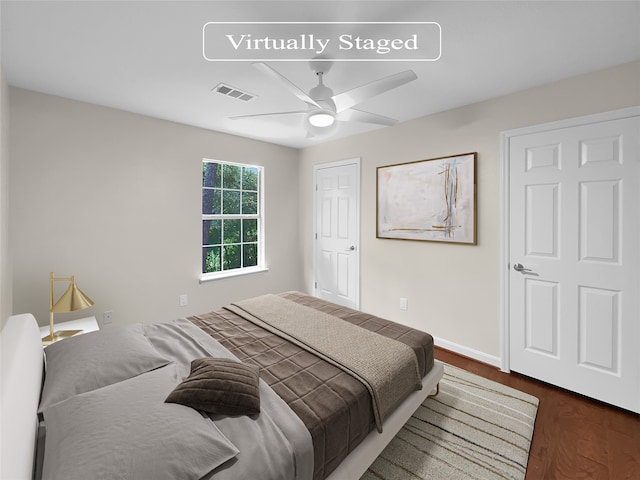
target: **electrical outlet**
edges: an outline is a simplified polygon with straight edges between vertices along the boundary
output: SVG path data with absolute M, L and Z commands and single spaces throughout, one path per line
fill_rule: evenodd
M 182 307 L 187 306 L 188 304 L 188 298 L 187 294 L 183 294 L 179 296 L 179 306 Z
M 400 310 L 408 311 L 408 300 L 405 298 L 400 298 Z
M 112 322 L 112 311 L 107 311 L 103 312 L 103 322 L 102 320 L 103 325 L 111 324 Z

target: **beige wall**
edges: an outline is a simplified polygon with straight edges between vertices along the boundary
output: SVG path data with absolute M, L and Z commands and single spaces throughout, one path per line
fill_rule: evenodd
M 113 310 L 113 323 L 155 322 L 208 311 L 236 299 L 271 292 L 300 288 L 298 227 L 297 188 L 297 150 L 10 87 L 11 113 L 11 229 L 13 268 L 13 313 L 32 312 L 42 325 L 48 322 L 48 282 L 50 270 L 60 275 L 74 274 L 80 288 L 95 301 L 95 305 L 86 311 L 57 315 L 56 321 L 94 315 L 101 321 L 103 311 Z M 253 163 L 265 166 L 266 226 L 268 272 L 203 284 L 199 284 L 201 232 L 201 161 L 203 157 L 222 160 Z M 178 304 L 179 294 L 188 294 L 189 306 L 180 308 Z
M 12 295 L 11 260 L 9 246 L 9 107 L 8 103 L 9 99 L 8 86 L 0 69 L 0 327 L 12 312 Z
M 361 309 L 428 331 L 439 339 L 495 362 L 500 353 L 499 284 L 499 247 L 500 131 L 640 104 L 640 61 L 403 123 L 391 128 L 335 141 L 299 151 L 10 87 L 11 113 L 11 226 L 13 284 L 2 286 L 3 299 L 13 286 L 13 313 L 32 311 L 42 324 L 47 321 L 48 271 L 76 275 L 80 287 L 96 301 L 95 307 L 74 317 L 114 310 L 114 323 L 160 321 L 209 310 L 236 299 L 266 292 L 296 289 L 312 292 L 312 265 L 313 165 L 356 157 L 362 158 L 361 273 Z M 375 239 L 375 174 L 377 166 L 469 152 L 478 151 L 478 246 L 384 240 Z M 266 168 L 268 273 L 203 284 L 198 283 L 200 260 L 200 158 L 262 163 Z M 190 306 L 178 308 L 178 294 L 189 294 Z M 403 313 L 398 307 L 400 297 L 409 298 L 409 310 Z
M 500 354 L 499 282 L 500 234 L 499 202 L 500 182 L 500 131 L 640 104 L 640 62 L 625 65 L 421 118 L 381 130 L 323 144 L 302 151 L 299 184 L 301 212 L 311 212 L 313 207 L 313 165 L 361 156 L 361 309 L 430 332 L 439 339 L 461 346 L 489 361 L 497 361 Z M 478 246 L 376 239 L 376 167 L 391 164 L 451 155 L 478 151 L 477 171 L 478 189 Z M 310 291 L 313 282 L 312 261 L 312 217 L 310 213 L 301 218 L 304 287 Z M 399 297 L 408 298 L 409 311 L 399 311 Z M 426 97 L 438 92 L 425 92 Z

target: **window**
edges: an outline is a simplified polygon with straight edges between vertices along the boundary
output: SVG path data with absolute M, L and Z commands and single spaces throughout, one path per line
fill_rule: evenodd
M 236 273 L 246 273 L 263 268 L 262 201 L 261 197 L 262 183 L 262 167 L 209 160 L 203 160 L 202 169 L 202 279 L 210 279 Z

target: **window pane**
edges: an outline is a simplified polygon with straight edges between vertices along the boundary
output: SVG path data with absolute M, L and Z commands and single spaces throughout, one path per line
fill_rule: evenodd
M 202 241 L 203 245 L 218 245 L 222 243 L 222 233 L 221 229 L 222 225 L 220 220 L 203 220 L 203 237 Z
M 258 266 L 262 260 L 257 257 L 261 248 L 260 225 L 260 185 L 262 168 L 257 166 L 228 164 L 224 162 L 203 161 L 202 174 L 202 272 L 206 274 Z M 251 218 L 240 218 L 246 216 Z
M 203 248 L 203 264 L 202 268 L 203 273 L 208 273 L 221 271 L 221 247 L 219 246 L 217 247 L 209 247 Z
M 249 244 L 243 244 L 243 267 L 258 266 L 258 258 L 257 251 L 258 253 L 257 243 L 253 243 Z
M 207 162 L 203 162 L 203 187 L 221 187 L 221 181 L 220 183 L 221 173 L 221 166 L 216 163 Z
M 242 177 L 243 184 L 242 186 L 243 190 L 247 190 L 258 191 L 258 169 L 254 167 L 244 167 L 242 172 L 243 178 Z
M 221 194 L 222 190 L 220 189 L 203 188 L 203 194 L 202 192 L 203 202 L 203 209 L 202 214 L 221 214 Z
M 222 248 L 224 248 L 224 262 L 223 260 L 224 270 L 241 268 L 240 245 L 226 245 Z
M 241 167 L 235 165 L 231 165 L 225 164 L 223 167 L 223 188 L 228 189 L 240 189 L 241 185 Z
M 240 201 L 241 195 L 240 191 L 231 191 L 223 190 L 223 214 L 240 214 Z
M 243 226 L 243 233 L 242 242 L 258 242 L 258 223 L 257 219 L 251 219 L 249 220 L 243 220 L 242 224 Z
M 237 219 L 232 220 L 223 220 L 224 224 L 223 226 L 224 230 L 223 237 L 224 239 L 223 244 L 237 243 L 241 243 L 241 220 Z
M 258 210 L 258 197 L 257 192 L 242 192 L 242 214 L 257 214 Z

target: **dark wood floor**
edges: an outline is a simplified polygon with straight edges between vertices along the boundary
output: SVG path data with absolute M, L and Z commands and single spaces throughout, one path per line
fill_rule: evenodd
M 515 373 L 507 374 L 492 366 L 464 357 L 443 349 L 436 348 L 436 358 L 502 384 L 512 387 L 535 396 L 540 400 L 531 447 L 526 480 L 573 480 L 582 479 L 605 480 L 640 480 L 640 416 L 607 405 Z

